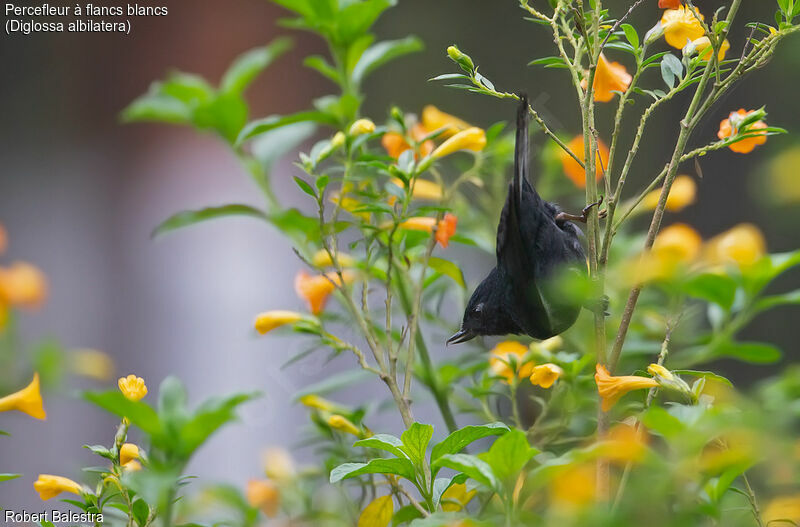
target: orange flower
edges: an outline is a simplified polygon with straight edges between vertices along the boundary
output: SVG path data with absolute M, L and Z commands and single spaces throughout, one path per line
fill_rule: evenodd
M 732 112 L 729 117 L 721 122 L 718 134 L 719 139 L 724 139 L 738 134 L 739 130 L 731 123 L 740 120 L 753 112 L 740 109 L 736 112 Z M 756 146 L 764 144 L 767 139 L 766 134 L 759 134 L 729 145 L 730 150 L 734 152 L 743 154 L 750 153 Z M 758 121 L 749 125 L 746 131 L 757 130 L 767 128 L 767 124 L 762 121 Z
M 531 377 L 534 365 L 531 361 L 525 362 L 524 359 L 529 350 L 528 347 L 516 341 L 504 341 L 499 343 L 490 351 L 490 355 L 488 360 L 490 369 L 493 374 L 504 379 L 507 384 L 511 384 L 515 376 L 515 371 L 511 367 L 516 367 L 516 372 L 519 378 Z
M 684 6 L 680 6 L 676 9 L 671 9 L 664 11 L 661 21 L 661 25 L 664 31 L 664 36 L 667 43 L 671 46 L 678 49 L 682 49 L 689 43 L 704 36 L 704 30 L 701 22 L 704 18 L 702 14 Z
M 0 256 L 4 253 L 7 248 L 8 244 L 8 239 L 7 232 L 1 223 L 0 225 Z
M 598 446 L 598 455 L 611 461 L 622 462 L 636 462 L 641 460 L 646 452 L 647 437 L 646 432 L 642 429 L 638 430 L 634 427 L 626 424 L 620 423 L 611 428 Z
M 441 111 L 433 105 L 428 105 L 423 108 L 422 115 L 422 125 L 428 134 L 442 128 L 446 129 L 442 134 L 443 137 L 448 138 L 463 130 L 470 128 L 470 125 L 464 121 L 454 116 Z
M 677 9 L 681 7 L 681 0 L 659 0 L 658 7 L 664 9 Z
M 585 188 L 585 171 L 569 154 L 562 149 L 559 154 L 563 169 L 568 178 L 579 188 Z M 598 149 L 596 167 L 596 177 L 599 181 L 604 173 L 604 169 L 608 166 L 609 151 L 604 142 L 598 140 Z M 584 143 L 583 136 L 576 136 L 567 145 L 570 150 L 581 159 L 585 159 L 584 154 Z
M 280 491 L 274 483 L 268 480 L 259 480 L 251 479 L 247 484 L 245 492 L 246 498 L 250 506 L 260 509 L 268 517 L 273 517 L 277 515 L 280 504 Z
M 450 213 L 446 213 L 442 220 L 437 223 L 435 218 L 429 217 L 412 217 L 402 222 L 399 227 L 405 229 L 432 232 L 436 225 L 436 232 L 435 237 L 438 243 L 444 248 L 448 247 L 450 237 L 454 235 L 456 231 L 457 221 L 457 217 Z
M 659 385 L 654 379 L 645 377 L 635 376 L 612 376 L 606 368 L 602 365 L 598 364 L 596 368 L 595 380 L 598 388 L 598 392 L 602 399 L 602 403 L 601 407 L 604 412 L 609 411 L 623 395 L 633 390 L 655 387 Z
M 403 135 L 397 132 L 388 132 L 382 136 L 382 145 L 390 156 L 396 159 L 405 151 L 411 149 L 411 146 Z M 423 139 L 430 131 L 420 124 L 415 124 L 411 129 L 410 134 L 412 139 L 417 142 Z M 435 146 L 432 140 L 427 140 L 418 146 L 420 154 L 424 157 L 428 156 L 433 150 Z
M 4 269 L 0 268 L 0 298 L 12 305 L 31 308 L 38 308 L 44 301 L 47 294 L 47 284 L 45 276 L 39 269 L 32 265 L 24 262 L 16 262 L 8 268 Z
M 318 315 L 323 309 L 330 294 L 335 290 L 335 286 L 340 285 L 340 279 L 338 274 L 334 272 L 330 272 L 323 275 L 310 275 L 306 270 L 300 270 L 295 278 L 295 290 L 298 296 L 307 301 L 309 308 L 314 315 Z M 348 271 L 343 271 L 343 278 L 346 283 L 352 281 L 354 274 Z
M 608 102 L 612 100 L 616 92 L 626 92 L 632 80 L 632 76 L 628 73 L 626 69 L 622 64 L 615 62 L 608 62 L 601 52 L 598 63 L 593 84 L 594 100 L 598 102 Z M 586 89 L 588 82 L 586 78 L 582 82 L 582 87 Z

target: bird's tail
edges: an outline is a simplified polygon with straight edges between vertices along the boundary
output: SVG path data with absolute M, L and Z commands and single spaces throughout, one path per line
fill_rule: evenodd
M 523 181 L 528 179 L 529 151 L 529 138 L 528 134 L 529 112 L 528 96 L 524 93 L 520 95 L 520 103 L 518 107 L 514 167 L 514 177 L 512 191 L 516 202 L 521 204 Z

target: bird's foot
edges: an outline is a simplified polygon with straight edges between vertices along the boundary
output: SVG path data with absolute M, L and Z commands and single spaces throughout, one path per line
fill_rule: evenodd
M 607 295 L 602 295 L 600 298 L 589 300 L 584 307 L 590 311 L 597 314 L 602 313 L 606 317 L 610 316 L 609 310 L 610 300 Z
M 556 215 L 555 220 L 557 222 L 573 221 L 576 222 L 586 223 L 590 212 L 593 207 L 601 205 L 603 201 L 602 195 L 597 202 L 588 205 L 582 210 L 580 215 L 575 215 L 563 212 Z M 607 214 L 607 210 L 602 210 L 598 212 L 598 218 L 605 218 Z

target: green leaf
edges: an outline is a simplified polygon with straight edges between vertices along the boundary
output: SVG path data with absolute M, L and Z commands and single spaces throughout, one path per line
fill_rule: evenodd
M 800 289 L 795 289 L 797 290 L 777 295 L 773 295 L 761 298 L 756 301 L 753 308 L 755 312 L 760 312 L 780 306 L 789 305 L 795 305 L 800 304 Z
M 267 46 L 259 47 L 246 52 L 238 57 L 224 74 L 220 84 L 220 91 L 240 95 L 258 75 L 280 56 L 292 48 L 292 40 L 286 36 L 276 39 Z
M 171 431 L 177 431 L 186 421 L 189 416 L 186 406 L 188 398 L 185 387 L 181 381 L 175 376 L 169 376 L 164 379 L 159 387 L 158 410 L 159 417 L 166 428 Z
M 726 311 L 730 309 L 734 301 L 737 287 L 736 281 L 726 276 L 717 274 L 705 273 L 694 277 L 688 280 L 683 286 L 685 292 L 691 296 L 712 302 L 724 308 Z
M 466 288 L 466 285 L 463 273 L 457 265 L 447 260 L 437 257 L 430 257 L 428 263 L 431 268 L 440 273 L 447 276 L 456 282 L 461 288 Z
M 674 439 L 680 436 L 684 432 L 686 427 L 679 419 L 668 412 L 663 408 L 659 406 L 653 406 L 644 414 L 643 422 L 648 428 L 658 433 L 668 439 Z
M 315 191 L 308 182 L 296 176 L 293 178 L 297 185 L 303 192 L 316 199 L 317 195 Z
M 776 362 L 781 359 L 782 354 L 781 350 L 774 346 L 766 343 L 754 342 L 726 342 L 714 348 L 714 356 L 719 357 L 728 357 L 737 359 L 751 363 L 763 364 Z
M 303 62 L 305 66 L 315 70 L 322 75 L 337 84 L 341 83 L 341 76 L 337 70 L 333 66 L 328 63 L 324 57 L 316 55 L 305 58 Z
M 121 114 L 121 118 L 123 122 L 144 122 L 148 121 L 175 124 L 186 124 L 191 122 L 192 109 L 184 103 L 172 97 L 157 93 L 150 93 L 137 98 L 124 109 Z
M 397 437 L 387 434 L 377 434 L 368 438 L 357 441 L 352 445 L 356 447 L 373 448 L 383 450 L 389 452 L 399 458 L 408 458 L 407 454 L 402 450 L 403 442 Z
M 354 67 L 352 74 L 353 82 L 359 85 L 367 75 L 379 67 L 395 59 L 408 54 L 420 51 L 424 48 L 422 41 L 413 35 L 397 40 L 379 42 L 366 49 Z
M 112 460 L 115 458 L 112 453 L 109 449 L 102 445 L 84 445 L 84 448 L 86 448 L 92 452 L 105 458 Z
M 127 417 L 129 421 L 151 436 L 160 436 L 163 432 L 163 427 L 158 415 L 153 408 L 143 401 L 132 401 L 128 399 L 119 391 L 109 391 L 105 392 L 87 392 L 83 394 L 84 398 L 95 405 L 120 417 Z
M 711 379 L 725 384 L 732 387 L 733 385 L 731 381 L 725 377 L 710 371 L 702 371 L 694 370 L 682 369 L 680 370 L 672 370 L 672 374 L 683 375 L 688 375 L 701 378 Z
M 251 142 L 251 147 L 252 153 L 267 173 L 271 172 L 272 168 L 279 159 L 291 152 L 301 143 L 310 137 L 314 132 L 316 128 L 316 124 L 309 122 L 301 122 L 288 125 L 261 134 Z
M 418 466 L 422 466 L 424 459 L 425 461 L 427 447 L 433 435 L 433 426 L 428 424 L 423 424 L 414 422 L 407 430 L 403 432 L 400 439 L 403 445 L 402 449 L 408 456 L 410 460 Z
M 676 79 L 679 81 L 683 78 L 683 65 L 678 58 L 671 54 L 667 54 L 662 57 L 661 68 L 662 77 L 666 85 L 670 88 L 674 88 Z
M 132 515 L 137 524 L 141 527 L 145 527 L 150 513 L 150 509 L 148 505 L 144 500 L 140 499 L 136 499 L 132 505 Z
M 446 467 L 463 473 L 472 479 L 497 492 L 501 490 L 500 484 L 493 472 L 489 464 L 474 456 L 466 454 L 445 454 L 438 459 L 437 463 L 439 466 Z
M 396 0 L 366 0 L 352 3 L 340 10 L 336 17 L 336 22 L 338 26 L 336 32 L 336 36 L 341 43 L 345 44 L 351 42 L 368 31 L 377 18 L 388 8 L 396 5 Z
M 208 103 L 197 107 L 193 113 L 193 124 L 200 129 L 210 129 L 214 130 L 229 143 L 233 144 L 247 121 L 248 107 L 239 94 L 223 93 Z
M 303 396 L 311 394 L 324 395 L 332 393 L 345 388 L 355 386 L 365 380 L 373 378 L 371 373 L 362 369 L 352 369 L 328 376 L 323 380 L 317 383 L 307 386 L 295 395 L 295 400 Z
M 486 437 L 503 434 L 510 429 L 502 422 L 495 422 L 490 424 L 480 425 L 474 425 L 466 426 L 453 432 L 447 437 L 433 447 L 431 455 L 431 464 L 435 463 L 441 456 L 448 454 L 455 454 L 459 452 L 469 444 L 479 439 Z
M 0 483 L 12 480 L 21 477 L 21 474 L 20 474 L 1 473 L 3 474 L 0 474 Z
M 415 474 L 415 470 L 410 460 L 397 458 L 387 459 L 378 458 L 372 460 L 367 463 L 347 463 L 340 465 L 332 470 L 330 476 L 330 483 L 333 484 L 345 479 L 349 479 L 364 474 L 392 474 L 400 476 L 414 482 Z
M 626 38 L 633 48 L 638 49 L 640 44 L 639 38 L 635 28 L 629 24 L 623 24 L 619 27 L 621 27 L 624 33 Z
M 264 220 L 267 219 L 267 215 L 262 211 L 249 205 L 239 204 L 231 204 L 220 206 L 212 207 L 196 210 L 182 211 L 172 216 L 157 226 L 153 231 L 151 236 L 156 237 L 178 229 L 206 221 L 223 217 L 236 216 L 247 216 Z
M 513 486 L 520 472 L 530 459 L 540 451 L 530 446 L 525 433 L 518 429 L 514 429 L 496 439 L 488 452 L 480 456 L 482 460 L 488 463 L 496 477 L 507 486 Z
M 392 519 L 394 508 L 392 494 L 386 496 L 378 497 L 366 506 L 358 518 L 357 527 L 387 527 Z
M 406 505 L 398 510 L 394 515 L 392 519 L 392 525 L 397 526 L 402 525 L 422 517 L 421 512 L 417 508 L 412 505 Z
M 223 425 L 237 418 L 235 411 L 238 406 L 259 396 L 258 392 L 249 392 L 221 398 L 213 398 L 205 402 L 196 410 L 191 418 L 180 431 L 180 437 L 182 445 L 182 452 L 187 458 L 217 430 Z
M 245 141 L 274 129 L 288 125 L 301 122 L 312 122 L 329 125 L 333 126 L 337 124 L 336 120 L 326 113 L 319 111 L 305 111 L 285 116 L 275 115 L 253 121 L 249 123 L 241 130 L 236 141 L 236 145 L 240 145 Z

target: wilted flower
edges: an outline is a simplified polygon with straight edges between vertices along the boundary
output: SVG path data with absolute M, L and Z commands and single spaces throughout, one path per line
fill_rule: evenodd
M 40 389 L 39 373 L 35 373 L 31 382 L 23 389 L 4 397 L 0 398 L 0 412 L 14 410 L 20 411 L 38 419 L 46 419 L 46 414 L 43 405 Z
M 657 387 L 658 383 L 652 378 L 636 376 L 612 376 L 606 368 L 602 365 L 598 364 L 596 368 L 595 380 L 598 388 L 598 392 L 602 399 L 602 411 L 609 411 L 623 395 L 633 390 L 648 388 Z
M 699 53 L 700 59 L 707 61 L 711 55 L 711 44 L 710 39 L 706 36 L 704 36 L 694 40 L 691 44 Z M 721 45 L 718 54 L 718 62 L 723 62 L 727 52 L 730 48 L 730 43 L 726 38 Z
M 296 471 L 293 459 L 289 452 L 285 448 L 275 447 L 266 448 L 262 455 L 262 460 L 264 471 L 268 478 L 279 482 L 288 480 L 294 477 Z
M 16 262 L 7 268 L 0 268 L 0 302 L 5 302 L 13 306 L 32 308 L 37 308 L 43 303 L 47 295 L 47 282 L 43 273 L 33 265 L 23 262 Z
M 723 139 L 737 135 L 742 132 L 746 133 L 767 128 L 766 123 L 760 120 L 748 125 L 745 130 L 740 130 L 736 123 L 740 122 L 754 111 L 747 111 L 743 109 L 739 110 L 730 114 L 728 118 L 721 121 L 718 133 L 718 138 Z M 750 153 L 757 146 L 764 144 L 767 139 L 766 133 L 761 133 L 752 136 L 732 144 L 727 147 L 734 152 L 743 154 Z
M 486 138 L 484 130 L 476 127 L 472 127 L 459 132 L 448 139 L 436 148 L 431 154 L 431 158 L 438 159 L 449 155 L 461 150 L 469 150 L 477 152 L 483 150 L 486 144 Z
M 464 509 L 477 493 L 477 489 L 474 489 L 468 492 L 466 484 L 460 483 L 462 484 L 452 484 L 441 496 L 442 510 L 448 512 L 456 512 Z
M 307 301 L 309 308 L 314 315 L 318 314 L 323 310 L 329 296 L 334 291 L 336 286 L 341 284 L 339 274 L 335 272 L 330 272 L 323 275 L 310 275 L 306 270 L 300 270 L 295 278 L 295 290 L 298 296 Z M 348 271 L 342 273 L 345 283 L 352 281 L 354 274 Z
M 334 414 L 328 418 L 328 423 L 330 427 L 343 432 L 351 434 L 357 437 L 361 437 L 362 435 L 361 431 L 350 420 L 343 416 L 338 414 Z
M 260 509 L 267 517 L 273 517 L 277 515 L 280 504 L 280 492 L 277 486 L 272 482 L 268 480 L 259 480 L 251 479 L 247 484 L 245 491 L 246 498 L 250 506 Z
M 559 155 L 564 171 L 568 178 L 579 188 L 585 188 L 585 170 L 566 151 L 560 150 Z M 609 153 L 608 147 L 600 140 L 598 140 L 597 160 L 595 169 L 596 173 L 596 179 L 600 180 L 604 174 L 604 169 L 608 167 Z M 584 151 L 584 139 L 582 134 L 573 138 L 567 145 L 570 150 L 581 159 L 585 160 Z
M 301 314 L 293 311 L 281 310 L 273 310 L 258 314 L 255 321 L 255 329 L 262 335 L 279 327 L 287 324 L 291 324 L 300 320 L 304 317 Z
M 69 368 L 75 374 L 103 381 L 109 380 L 113 377 L 114 371 L 114 363 L 110 356 L 102 351 L 91 349 L 82 349 L 73 351 L 69 355 Z
M 140 455 L 138 446 L 132 443 L 124 443 L 120 449 L 119 456 L 119 460 L 121 465 L 126 465 L 128 462 L 139 459 Z
M 700 11 L 695 12 L 691 9 L 685 6 L 680 6 L 676 9 L 671 9 L 664 11 L 661 22 L 666 42 L 671 46 L 678 49 L 683 49 L 689 43 L 704 36 L 704 30 L 701 22 L 704 18 Z
M 726 264 L 733 264 L 743 267 L 750 266 L 762 258 L 766 252 L 766 243 L 760 230 L 754 224 L 742 223 L 712 238 L 706 245 L 704 252 L 704 259 L 713 265 Z
M 675 211 L 679 211 L 695 202 L 697 185 L 690 176 L 684 175 L 680 175 L 674 180 L 669 193 L 666 204 L 666 210 Z M 658 203 L 662 191 L 657 189 L 650 192 L 646 195 L 643 201 L 643 205 L 646 210 L 654 210 Z
M 373 121 L 363 118 L 355 121 L 351 126 L 349 130 L 349 136 L 357 136 L 374 132 L 376 127 Z
M 617 62 L 609 62 L 601 52 L 597 66 L 593 83 L 594 100 L 598 102 L 608 102 L 612 100 L 616 92 L 626 92 L 633 78 L 623 65 Z M 588 85 L 588 80 L 584 79 L 581 86 L 586 89 Z
M 562 368 L 554 364 L 549 363 L 540 365 L 533 367 L 531 376 L 530 377 L 530 381 L 533 385 L 537 385 L 546 389 L 551 387 L 560 376 L 564 373 Z
M 461 131 L 468 129 L 471 126 L 466 122 L 452 115 L 441 111 L 436 107 L 432 105 L 428 105 L 423 108 L 422 115 L 422 127 L 429 133 L 445 128 L 445 130 L 442 134 L 443 137 L 450 137 Z
M 132 401 L 138 401 L 147 395 L 148 391 L 144 379 L 132 374 L 125 377 L 123 377 L 118 380 L 118 386 L 120 390 L 126 398 Z
M 530 377 L 533 371 L 533 363 L 529 361 L 524 360 L 529 351 L 528 347 L 517 341 L 504 341 L 499 343 L 490 351 L 489 362 L 490 371 L 495 375 L 503 378 L 505 383 L 510 384 L 514 381 L 515 373 L 520 379 Z M 515 372 L 512 368 L 517 368 Z
M 65 477 L 46 474 L 40 474 L 34 484 L 34 489 L 39 493 L 41 500 L 48 500 L 58 495 L 63 492 L 69 492 L 78 495 L 83 494 L 83 487 L 78 483 Z

